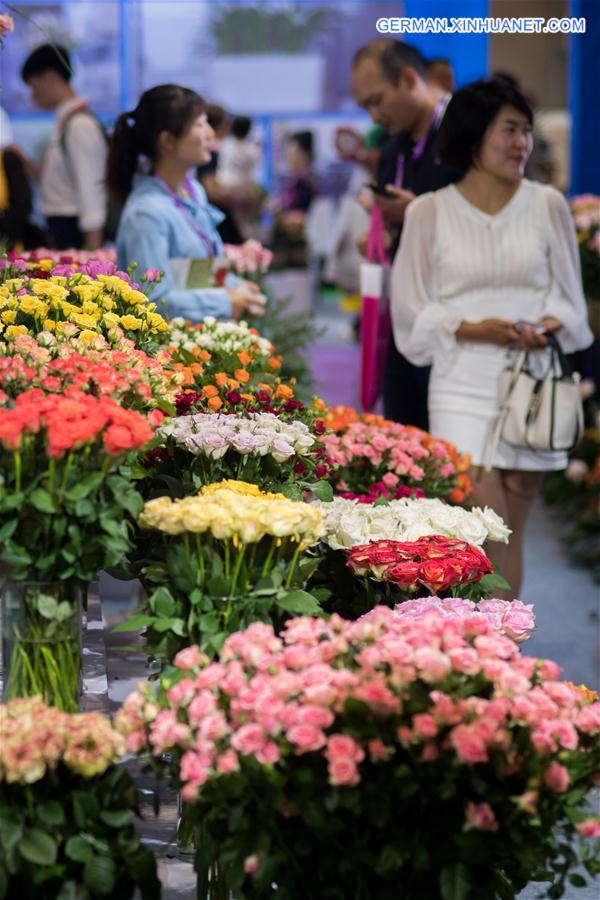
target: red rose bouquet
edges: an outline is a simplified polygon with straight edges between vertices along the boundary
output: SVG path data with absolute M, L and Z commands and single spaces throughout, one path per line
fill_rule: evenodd
M 430 593 L 438 595 L 445 591 L 478 582 L 486 575 L 493 574 L 493 567 L 482 550 L 466 542 L 440 535 L 430 535 L 413 542 L 379 541 L 366 545 L 354 547 L 347 551 L 347 564 L 355 575 L 369 577 L 377 581 L 387 582 L 412 592 L 423 587 Z
M 330 554 L 329 565 L 334 567 L 331 574 L 331 584 L 335 586 L 329 604 L 330 609 L 348 618 L 356 618 L 366 613 L 378 604 L 393 606 L 404 601 L 421 596 L 461 597 L 475 602 L 491 595 L 498 589 L 508 586 L 502 578 L 494 573 L 493 566 L 481 549 L 464 541 L 440 535 L 429 535 L 414 541 L 379 540 L 368 544 L 358 545 L 344 551 L 345 561 L 345 573 L 335 559 L 339 554 Z

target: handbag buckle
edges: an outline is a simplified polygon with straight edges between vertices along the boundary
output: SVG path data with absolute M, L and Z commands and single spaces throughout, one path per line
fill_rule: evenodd
M 538 381 L 532 394 L 528 407 L 526 419 L 527 423 L 535 420 L 539 412 L 541 404 L 541 389 L 542 383 Z

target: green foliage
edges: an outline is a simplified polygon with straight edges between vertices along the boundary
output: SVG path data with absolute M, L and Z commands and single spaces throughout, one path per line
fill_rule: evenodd
M 116 900 L 130 900 L 135 894 L 146 900 L 154 900 L 160 896 L 160 885 L 157 878 L 155 861 L 150 851 L 143 847 L 133 825 L 132 811 L 137 808 L 138 794 L 129 774 L 122 768 L 114 766 L 101 775 L 86 779 L 62 766 L 31 785 L 0 783 L 0 900 L 18 897 L 28 900 L 94 900 L 110 896 Z
M 245 628 L 255 620 L 281 627 L 286 618 L 297 615 L 318 615 L 322 612 L 319 598 L 303 589 L 318 565 L 320 558 L 301 553 L 296 543 L 265 537 L 256 543 L 237 547 L 230 541 L 218 541 L 205 534 L 170 537 L 161 535 L 153 558 L 138 562 L 140 575 L 148 595 L 131 619 L 116 627 L 117 632 L 136 631 L 144 627 L 147 648 L 152 659 L 170 662 L 178 651 L 194 643 L 210 656 L 217 654 L 228 634 Z
M 244 6 L 237 4 L 219 4 L 218 11 L 211 20 L 211 31 L 216 43 L 216 53 L 221 54 L 264 54 L 276 52 L 297 53 L 304 51 L 315 37 L 322 33 L 331 15 L 330 11 L 325 7 L 307 10 L 298 2 L 279 9 L 270 8 L 267 3 Z
M 71 580 L 87 583 L 94 579 L 98 570 L 119 565 L 132 546 L 133 520 L 143 508 L 142 498 L 131 481 L 119 472 L 102 470 L 85 474 L 85 453 L 74 451 L 61 461 L 51 461 L 45 468 L 32 466 L 23 479 L 24 489 L 18 489 L 9 466 L 3 472 L 0 464 L 0 564 L 14 581 L 24 580 L 49 582 Z

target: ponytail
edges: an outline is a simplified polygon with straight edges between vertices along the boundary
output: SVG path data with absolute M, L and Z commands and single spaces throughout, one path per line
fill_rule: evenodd
M 132 189 L 133 177 L 138 168 L 139 157 L 144 156 L 152 164 L 156 161 L 158 141 L 161 133 L 167 131 L 178 139 L 195 118 L 206 111 L 204 100 L 192 90 L 176 85 L 167 84 L 155 87 L 143 93 L 135 110 L 120 115 L 116 122 L 110 143 L 107 166 L 107 184 L 110 194 L 120 203 L 124 202 Z
M 134 113 L 123 113 L 117 118 L 111 138 L 108 153 L 106 182 L 111 197 L 120 204 L 124 203 L 132 188 L 133 177 L 138 168 L 138 151 L 135 133 Z

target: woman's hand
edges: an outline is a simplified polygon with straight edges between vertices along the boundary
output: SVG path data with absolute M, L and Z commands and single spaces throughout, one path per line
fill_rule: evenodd
M 237 320 L 241 318 L 247 310 L 251 302 L 250 296 L 244 291 L 233 288 L 227 291 L 231 301 L 231 317 Z
M 255 289 L 251 292 L 241 287 L 232 288 L 227 291 L 231 301 L 231 315 L 235 320 L 239 319 L 245 314 L 256 316 L 263 316 L 265 311 L 265 304 L 262 295 L 256 285 L 252 285 Z M 249 283 L 243 282 L 244 285 Z
M 540 330 L 543 326 L 535 326 L 528 324 L 524 324 L 519 327 L 519 343 L 522 348 L 526 350 L 533 350 L 546 348 L 548 344 L 548 340 L 546 334 Z
M 514 322 L 496 318 L 489 318 L 476 323 L 462 322 L 455 333 L 458 341 L 489 343 L 501 346 L 511 346 L 519 343 L 521 336 Z
M 551 316 L 547 316 L 540 319 L 540 324 L 544 326 L 546 333 L 550 334 L 554 334 L 561 330 L 564 327 L 562 322 L 555 318 Z
M 243 291 L 246 293 L 250 292 L 254 294 L 261 294 L 260 286 L 255 283 L 248 280 L 242 280 L 236 284 L 235 288 Z

